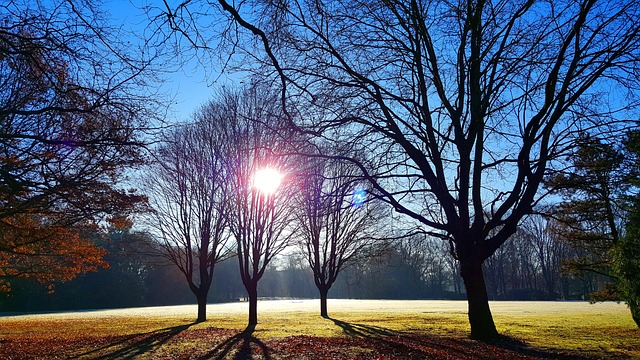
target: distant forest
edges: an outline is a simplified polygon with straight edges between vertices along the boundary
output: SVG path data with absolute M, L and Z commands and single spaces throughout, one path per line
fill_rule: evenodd
M 148 253 L 142 234 L 125 232 L 105 233 L 96 244 L 109 250 L 106 259 L 111 265 L 98 271 L 86 273 L 69 282 L 57 284 L 53 287 L 44 286 L 31 279 L 16 279 L 13 284 L 16 291 L 0 295 L 0 312 L 45 311 L 187 304 L 195 303 L 195 299 L 187 286 L 182 274 L 175 267 Z M 465 299 L 464 289 L 456 261 L 447 254 L 449 248 L 446 242 L 436 239 L 423 241 L 417 237 L 390 242 L 383 250 L 354 264 L 343 272 L 329 292 L 329 298 L 382 299 Z M 590 293 L 604 288 L 607 279 L 591 273 L 574 274 L 563 269 L 563 262 L 577 255 L 566 243 L 557 241 L 542 231 L 532 231 L 536 224 L 531 222 L 509 242 L 484 263 L 484 267 L 490 300 L 587 300 Z M 306 260 L 292 248 L 288 255 L 284 255 L 271 265 L 259 285 L 260 296 L 264 298 L 318 298 L 318 292 Z M 210 303 L 241 301 L 247 296 L 239 276 L 237 259 L 231 258 L 216 265 L 213 283 L 208 298 Z

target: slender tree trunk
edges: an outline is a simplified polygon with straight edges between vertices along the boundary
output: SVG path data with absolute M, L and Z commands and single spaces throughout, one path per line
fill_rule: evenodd
M 320 315 L 325 318 L 328 318 L 327 299 L 329 288 L 327 287 L 321 287 L 319 288 L 320 298 Z
M 246 287 L 249 299 L 249 312 L 248 325 L 249 327 L 254 326 L 258 324 L 257 315 L 257 302 L 258 298 L 257 293 L 257 283 L 249 283 Z
M 555 290 L 556 286 L 555 287 L 555 283 L 550 277 L 547 281 L 547 286 L 548 300 L 556 300 L 557 298 Z
M 488 301 L 488 297 L 482 269 L 482 261 L 475 259 L 460 259 L 461 273 L 467 293 L 468 307 L 468 315 L 471 328 L 471 338 L 479 340 L 487 340 L 496 339 L 499 335 L 495 326 L 492 316 Z
M 205 322 L 206 320 L 206 316 L 207 296 L 207 292 L 205 291 L 201 291 L 196 295 L 197 299 L 198 309 L 198 313 L 196 322 L 200 323 L 201 322 Z

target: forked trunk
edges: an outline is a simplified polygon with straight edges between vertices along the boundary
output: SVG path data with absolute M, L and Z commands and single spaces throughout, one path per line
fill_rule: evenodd
M 468 316 L 471 328 L 471 338 L 479 340 L 491 340 L 500 337 L 494 323 L 488 301 L 488 297 L 482 269 L 482 262 L 476 259 L 466 260 L 460 259 L 461 275 L 466 289 L 468 304 Z

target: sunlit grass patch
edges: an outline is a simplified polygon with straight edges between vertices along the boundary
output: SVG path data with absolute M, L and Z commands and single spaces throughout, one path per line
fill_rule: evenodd
M 275 351 L 269 357 L 277 359 L 281 351 L 296 352 L 299 346 L 312 355 L 314 345 L 336 346 L 335 355 L 344 358 L 351 353 L 366 356 L 367 352 L 382 350 L 387 346 L 397 346 L 404 351 L 416 351 L 412 346 L 420 347 L 420 354 L 441 342 L 461 349 L 460 356 L 473 356 L 464 349 L 477 342 L 468 341 L 469 326 L 464 303 L 440 301 L 384 301 L 334 300 L 330 302 L 329 318 L 320 318 L 316 301 L 259 303 L 259 325 L 254 329 L 245 332 L 247 319 L 246 304 L 210 305 L 207 322 L 194 324 L 195 308 L 172 307 L 151 309 L 131 309 L 115 311 L 0 317 L 0 340 L 30 351 L 39 351 L 42 358 L 55 354 L 67 357 L 91 358 L 124 356 L 134 358 L 174 358 L 190 354 L 226 358 L 239 351 Z M 491 306 L 499 332 L 534 348 L 569 352 L 598 357 L 625 357 L 640 358 L 640 334 L 624 305 L 612 303 L 592 305 L 580 302 L 493 302 Z M 479 344 L 474 351 L 483 351 Z M 513 351 L 506 347 L 499 351 Z
M 583 302 L 534 302 L 522 303 L 522 311 L 507 310 L 501 311 L 499 305 L 494 312 L 497 327 L 501 333 L 520 339 L 532 346 L 540 347 L 602 353 L 610 353 L 615 352 L 634 357 L 640 357 L 640 332 L 633 321 L 625 305 L 613 303 L 590 304 Z

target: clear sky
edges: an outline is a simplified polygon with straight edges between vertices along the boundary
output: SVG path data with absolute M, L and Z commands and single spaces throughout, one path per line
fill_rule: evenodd
M 163 76 L 165 81 L 161 91 L 173 99 L 170 105 L 170 110 L 173 114 L 167 120 L 172 121 L 182 121 L 188 118 L 196 109 L 210 98 L 216 87 L 221 86 L 227 81 L 225 77 L 220 77 L 213 85 L 214 76 L 219 75 L 219 69 L 217 64 L 210 64 L 211 68 L 205 70 L 197 61 L 193 60 Z M 139 0 L 113 0 L 103 2 L 104 10 L 109 13 L 116 23 L 121 24 L 124 30 L 140 33 L 149 23 L 148 17 L 142 9 L 144 2 Z M 160 1 L 150 0 L 154 6 L 164 6 Z M 175 1 L 167 1 L 171 4 Z

